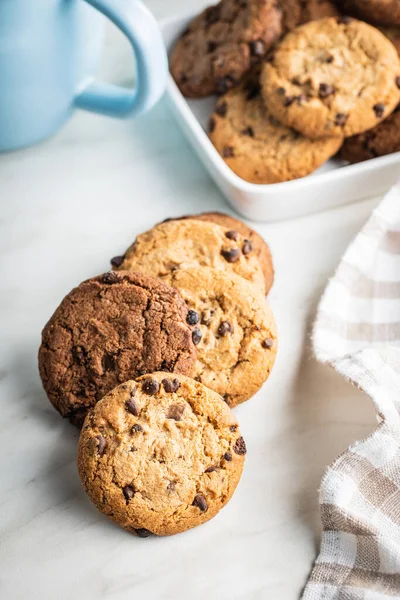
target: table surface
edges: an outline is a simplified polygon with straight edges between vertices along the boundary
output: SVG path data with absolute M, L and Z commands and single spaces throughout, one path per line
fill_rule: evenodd
M 369 200 L 314 216 L 270 225 L 255 225 L 273 249 L 277 278 L 269 299 L 279 326 L 280 344 L 277 362 L 270 380 L 253 399 L 235 410 L 249 449 L 242 479 L 232 501 L 212 522 L 176 537 L 138 539 L 118 528 L 95 510 L 82 490 L 75 466 L 78 431 L 59 418 L 42 390 L 37 370 L 37 355 L 41 329 L 65 294 L 82 280 L 109 269 L 109 257 L 122 253 L 138 233 L 166 217 L 207 210 L 231 211 L 187 143 L 163 101 L 149 114 L 133 122 L 120 122 L 78 112 L 55 138 L 30 150 L 0 156 L 1 335 L 0 356 L 0 597 L 5 600 L 26 599 L 89 600 L 102 597 L 123 600 L 131 598 L 190 600 L 260 599 L 289 600 L 299 597 L 316 554 L 319 538 L 318 487 L 325 468 L 351 441 L 369 434 L 375 424 L 374 414 L 370 401 L 327 367 L 318 364 L 311 354 L 310 329 L 319 297 L 348 243 L 366 220 L 377 200 Z M 104 69 L 107 75 L 121 82 L 131 70 L 126 44 L 113 30 L 109 33 Z M 151 0 L 146 2 L 159 18 L 202 2 Z

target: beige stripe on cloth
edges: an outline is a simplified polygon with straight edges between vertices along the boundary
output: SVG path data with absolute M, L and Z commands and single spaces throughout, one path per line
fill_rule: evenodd
M 384 600 L 390 598 L 400 598 L 400 183 L 392 189 L 372 215 L 369 221 L 350 246 L 322 298 L 314 327 L 313 340 L 315 354 L 320 361 L 330 365 L 347 379 L 363 390 L 374 403 L 380 423 L 372 435 L 352 445 L 328 469 L 322 481 L 320 491 L 320 508 L 323 530 L 320 551 L 304 591 L 302 600 Z

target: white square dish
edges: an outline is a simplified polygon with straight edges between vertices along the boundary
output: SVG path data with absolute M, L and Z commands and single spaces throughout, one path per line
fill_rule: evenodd
M 271 222 L 305 215 L 383 193 L 396 182 L 400 175 L 400 152 L 352 165 L 348 165 L 337 159 L 332 159 L 312 174 L 300 179 L 276 184 L 260 185 L 246 182 L 231 171 L 220 156 L 210 141 L 206 132 L 208 119 L 215 105 L 216 97 L 197 100 L 185 99 L 170 76 L 167 87 L 167 97 L 179 124 L 212 178 L 235 209 L 245 217 L 251 220 Z M 192 12 L 190 14 L 172 17 L 160 23 L 165 43 L 169 52 L 176 39 L 196 13 Z

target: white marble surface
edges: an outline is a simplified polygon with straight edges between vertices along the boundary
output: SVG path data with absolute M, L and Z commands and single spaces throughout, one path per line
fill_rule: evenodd
M 317 364 L 310 353 L 309 330 L 318 299 L 343 250 L 366 219 L 376 201 L 371 200 L 296 221 L 256 226 L 272 246 L 277 275 L 270 299 L 280 330 L 280 351 L 273 375 L 256 397 L 236 410 L 249 449 L 243 477 L 232 502 L 213 521 L 186 534 L 166 539 L 138 539 L 119 529 L 95 510 L 82 491 L 74 463 L 78 432 L 60 419 L 47 400 L 41 388 L 36 361 L 41 329 L 66 292 L 81 280 L 108 269 L 108 258 L 123 251 L 137 233 L 168 216 L 211 209 L 230 210 L 180 133 L 163 102 L 148 115 L 135 122 L 118 122 L 80 113 L 52 140 L 31 150 L 0 156 L 0 321 L 0 597 L 4 600 L 36 599 L 45 600 L 140 599 L 208 600 L 262 599 L 289 600 L 298 598 L 316 553 L 319 535 L 317 491 L 325 466 L 353 440 L 369 433 L 375 423 L 371 402 L 332 371 Z M 116 79 L 124 79 L 129 71 L 125 44 L 114 33 L 110 38 L 105 70 Z M 159 17 L 188 6 L 188 0 L 154 0 L 147 2 Z

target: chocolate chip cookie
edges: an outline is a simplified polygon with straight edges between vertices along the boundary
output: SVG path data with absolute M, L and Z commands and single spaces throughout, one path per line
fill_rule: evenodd
M 262 59 L 268 50 L 281 34 L 281 11 L 276 0 L 222 0 L 219 4 L 209 7 L 191 22 L 179 39 L 170 57 L 170 67 L 172 76 L 183 94 L 188 97 L 201 97 L 216 93 L 220 94 L 237 85 L 243 76 L 254 64 Z
M 255 91 L 260 88 L 252 75 L 250 80 L 229 92 L 219 100 L 213 114 L 210 119 L 209 130 L 210 139 L 228 166 L 241 178 L 253 183 L 262 184 L 276 183 L 296 179 L 307 175 L 315 170 L 338 151 L 343 140 L 339 137 L 311 140 L 292 129 L 279 123 L 265 106 L 260 94 Z
M 114 263 L 114 268 L 135 271 L 143 271 L 155 277 L 164 278 L 175 270 L 203 266 L 208 266 L 232 272 L 250 281 L 257 288 L 265 294 L 265 283 L 262 270 L 252 244 L 236 231 L 232 232 L 216 224 L 192 219 L 179 221 L 175 220 L 159 224 L 152 229 L 138 236 L 133 244 L 119 260 L 119 266 Z
M 212 519 L 229 501 L 240 479 L 246 450 L 246 446 L 233 413 L 218 395 L 199 383 L 181 375 L 172 375 L 158 372 L 120 385 L 99 402 L 86 418 L 78 444 L 77 466 L 84 489 L 96 507 L 108 517 L 124 528 L 142 538 L 153 534 L 161 536 L 180 533 Z
M 188 311 L 185 303 L 176 290 L 154 278 L 140 273 L 110 272 L 84 282 L 68 294 L 44 328 L 39 353 L 39 368 L 44 388 L 51 402 L 60 413 L 79 426 L 89 409 L 107 393 L 120 383 L 144 373 L 160 370 L 191 375 L 196 359 L 196 351 L 192 336 L 192 327 L 187 323 Z
M 332 0 L 280 0 L 279 4 L 280 4 L 282 11 L 282 25 L 284 32 L 290 31 L 301 24 L 327 17 L 339 16 L 340 12 L 335 4 Z
M 396 152 L 400 151 L 400 109 L 396 111 L 376 127 L 366 132 L 346 139 L 340 153 L 341 158 L 350 162 L 355 163 Z
M 233 274 L 216 269 L 203 267 L 172 272 L 168 278 L 168 282 L 179 291 L 188 306 L 190 318 L 195 325 L 198 332 L 197 359 L 193 376 L 199 381 L 222 396 L 229 406 L 233 407 L 251 398 L 259 389 L 269 375 L 275 360 L 277 348 L 277 334 L 275 322 L 271 311 L 264 298 L 244 279 Z
M 277 47 L 270 62 L 265 63 L 261 75 L 263 97 L 269 112 L 281 122 L 310 138 L 314 139 L 331 136 L 348 137 L 372 128 L 389 115 L 398 104 L 400 97 L 400 60 L 394 47 L 382 33 L 372 26 L 348 17 L 322 19 L 305 24 L 287 35 Z
M 273 284 L 274 276 L 274 271 L 271 253 L 268 245 L 259 234 L 242 221 L 227 214 L 218 212 L 206 212 L 195 215 L 191 215 L 168 219 L 167 221 L 175 220 L 190 219 L 200 220 L 215 223 L 231 231 L 233 235 L 237 232 L 250 242 L 259 261 L 262 269 L 265 281 L 266 293 L 268 293 Z
M 395 24 L 400 24 L 400 3 L 396 0 L 338 0 L 339 4 L 346 14 L 350 14 L 364 20 L 370 21 L 374 23 L 390 25 Z

